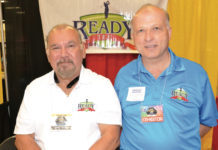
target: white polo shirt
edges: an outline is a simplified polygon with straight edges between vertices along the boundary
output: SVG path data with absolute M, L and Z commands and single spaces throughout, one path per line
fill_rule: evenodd
M 30 134 L 35 133 L 35 139 L 39 146 L 44 150 L 58 150 L 62 149 L 67 150 L 88 150 L 100 137 L 100 131 L 98 127 L 98 123 L 107 124 L 121 125 L 121 110 L 119 101 L 112 84 L 111 84 L 110 80 L 89 70 L 82 67 L 79 81 L 68 97 L 56 84 L 54 80 L 54 70 L 41 77 L 36 79 L 27 86 L 24 96 L 17 118 L 14 134 Z

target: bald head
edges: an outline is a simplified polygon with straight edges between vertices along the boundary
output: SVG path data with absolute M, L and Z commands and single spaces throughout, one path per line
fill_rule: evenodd
M 76 32 L 78 35 L 80 41 L 82 44 L 82 40 L 78 30 L 72 26 L 67 24 L 59 24 L 55 26 L 48 32 L 48 34 L 46 40 L 48 46 L 49 38 L 51 33 L 57 30 L 64 30 L 69 29 L 75 31 L 76 31 Z
M 161 16 L 162 14 L 162 16 L 165 21 L 168 28 L 170 28 L 169 21 L 169 16 L 168 12 L 161 8 L 151 4 L 146 4 L 141 7 L 141 8 L 137 10 L 131 22 L 131 26 L 133 26 L 136 16 L 137 17 L 140 15 L 146 15 L 146 13 L 154 11 L 160 14 Z
M 46 38 L 46 45 L 47 43 L 46 48 L 47 46 L 46 51 L 47 56 L 49 53 L 48 54 L 49 48 L 49 44 L 51 36 L 54 32 L 62 30 L 71 30 L 76 33 L 76 38 L 78 38 L 80 42 L 81 49 L 83 49 L 83 45 L 81 35 L 80 35 L 78 30 L 72 26 L 67 24 L 59 24 L 55 26 L 49 31 L 49 32 Z

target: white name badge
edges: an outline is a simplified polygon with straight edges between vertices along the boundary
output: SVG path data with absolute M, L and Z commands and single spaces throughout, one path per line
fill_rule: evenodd
M 127 99 L 125 100 L 130 101 L 144 101 L 144 99 L 146 87 L 129 87 L 128 92 Z

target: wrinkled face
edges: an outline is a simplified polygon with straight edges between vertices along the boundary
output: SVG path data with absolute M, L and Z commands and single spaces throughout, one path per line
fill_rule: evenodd
M 133 32 L 132 34 L 134 42 L 135 45 L 137 49 L 142 56 L 143 57 L 147 59 L 158 59 L 167 55 L 168 51 L 168 47 L 169 41 L 171 34 L 171 30 L 169 26 L 167 26 L 167 19 L 165 13 L 161 10 L 157 8 L 147 8 L 137 13 L 133 20 L 132 25 Z
M 57 75 L 63 79 L 70 79 L 78 75 L 79 75 L 82 63 L 83 58 L 85 58 L 85 52 L 83 48 L 78 34 L 75 30 L 67 28 L 63 29 L 56 29 L 52 31 L 49 35 L 48 40 L 47 54 L 48 60 Z

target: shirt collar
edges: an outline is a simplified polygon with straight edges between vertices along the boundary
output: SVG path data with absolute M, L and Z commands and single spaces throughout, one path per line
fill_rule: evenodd
M 170 54 L 171 60 L 171 62 L 169 68 L 169 74 L 173 72 L 184 71 L 185 69 L 185 67 L 181 60 L 181 58 L 175 55 L 169 47 L 168 49 Z
M 76 88 L 79 83 L 83 83 L 87 81 L 86 80 L 84 77 L 86 76 L 84 76 L 85 72 L 84 69 L 85 71 L 83 64 L 80 71 L 80 75 L 79 80 L 76 86 Z M 54 70 L 52 70 L 49 75 L 49 84 L 52 85 L 56 85 L 56 83 L 54 79 Z
M 49 74 L 49 80 L 48 78 L 49 82 L 48 80 L 49 84 L 50 85 L 56 85 L 54 78 L 54 70 L 52 70 Z
M 86 76 L 85 73 L 86 75 L 85 67 L 82 65 L 81 67 L 80 76 L 78 84 L 82 84 L 86 83 L 90 81 Z

